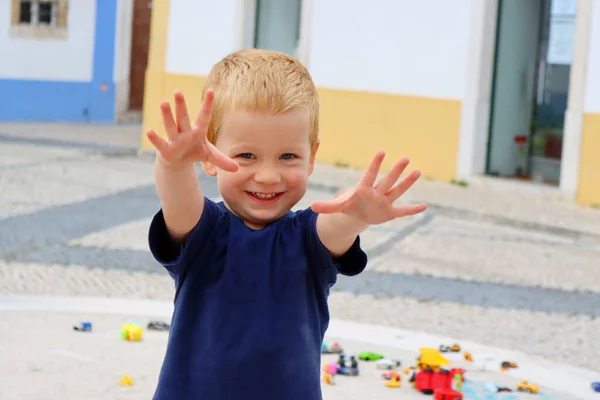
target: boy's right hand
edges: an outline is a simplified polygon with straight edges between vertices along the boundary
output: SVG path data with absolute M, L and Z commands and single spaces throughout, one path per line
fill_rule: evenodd
M 158 156 L 165 165 L 172 167 L 177 167 L 196 162 L 209 162 L 217 167 L 230 172 L 238 171 L 239 164 L 221 152 L 211 143 L 207 139 L 207 132 L 211 115 L 214 98 L 214 90 L 208 90 L 195 122 L 191 125 L 183 93 L 177 90 L 174 95 L 176 120 L 174 119 L 169 102 L 165 101 L 160 105 L 164 127 L 168 140 L 163 139 L 153 130 L 147 131 L 147 137 L 157 150 Z

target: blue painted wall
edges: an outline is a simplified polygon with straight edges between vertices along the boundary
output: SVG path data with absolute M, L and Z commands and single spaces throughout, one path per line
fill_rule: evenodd
M 84 82 L 22 80 L 0 79 L 0 121 L 51 121 L 74 122 L 94 122 L 111 123 L 115 122 L 115 88 L 113 72 L 114 70 L 117 0 L 96 0 L 96 12 L 95 39 L 92 82 Z M 70 35 L 78 32 L 69 32 Z

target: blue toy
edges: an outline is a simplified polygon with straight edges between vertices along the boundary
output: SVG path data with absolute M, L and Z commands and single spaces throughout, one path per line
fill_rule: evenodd
M 357 376 L 359 373 L 358 368 L 354 367 L 338 367 L 338 369 L 337 373 L 341 375 L 352 376 Z
M 596 392 L 600 392 L 600 382 L 592 382 L 591 386 L 594 391 Z
M 89 321 L 82 321 L 84 322 L 80 322 L 79 325 L 77 325 L 73 326 L 73 329 L 77 331 L 86 332 L 91 332 L 92 330 L 92 323 Z

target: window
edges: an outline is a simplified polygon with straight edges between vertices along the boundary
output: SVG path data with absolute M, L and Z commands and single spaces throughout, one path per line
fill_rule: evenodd
M 65 38 L 67 30 L 68 4 L 68 0 L 12 0 L 12 22 L 11 30 L 12 36 L 27 37 L 32 37 L 40 39 L 47 38 Z

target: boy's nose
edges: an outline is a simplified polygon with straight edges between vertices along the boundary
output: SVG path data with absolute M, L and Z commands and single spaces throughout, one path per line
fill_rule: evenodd
M 256 172 L 255 177 L 255 181 L 262 184 L 275 184 L 280 183 L 281 179 L 280 175 L 276 169 L 266 168 L 261 168 Z

